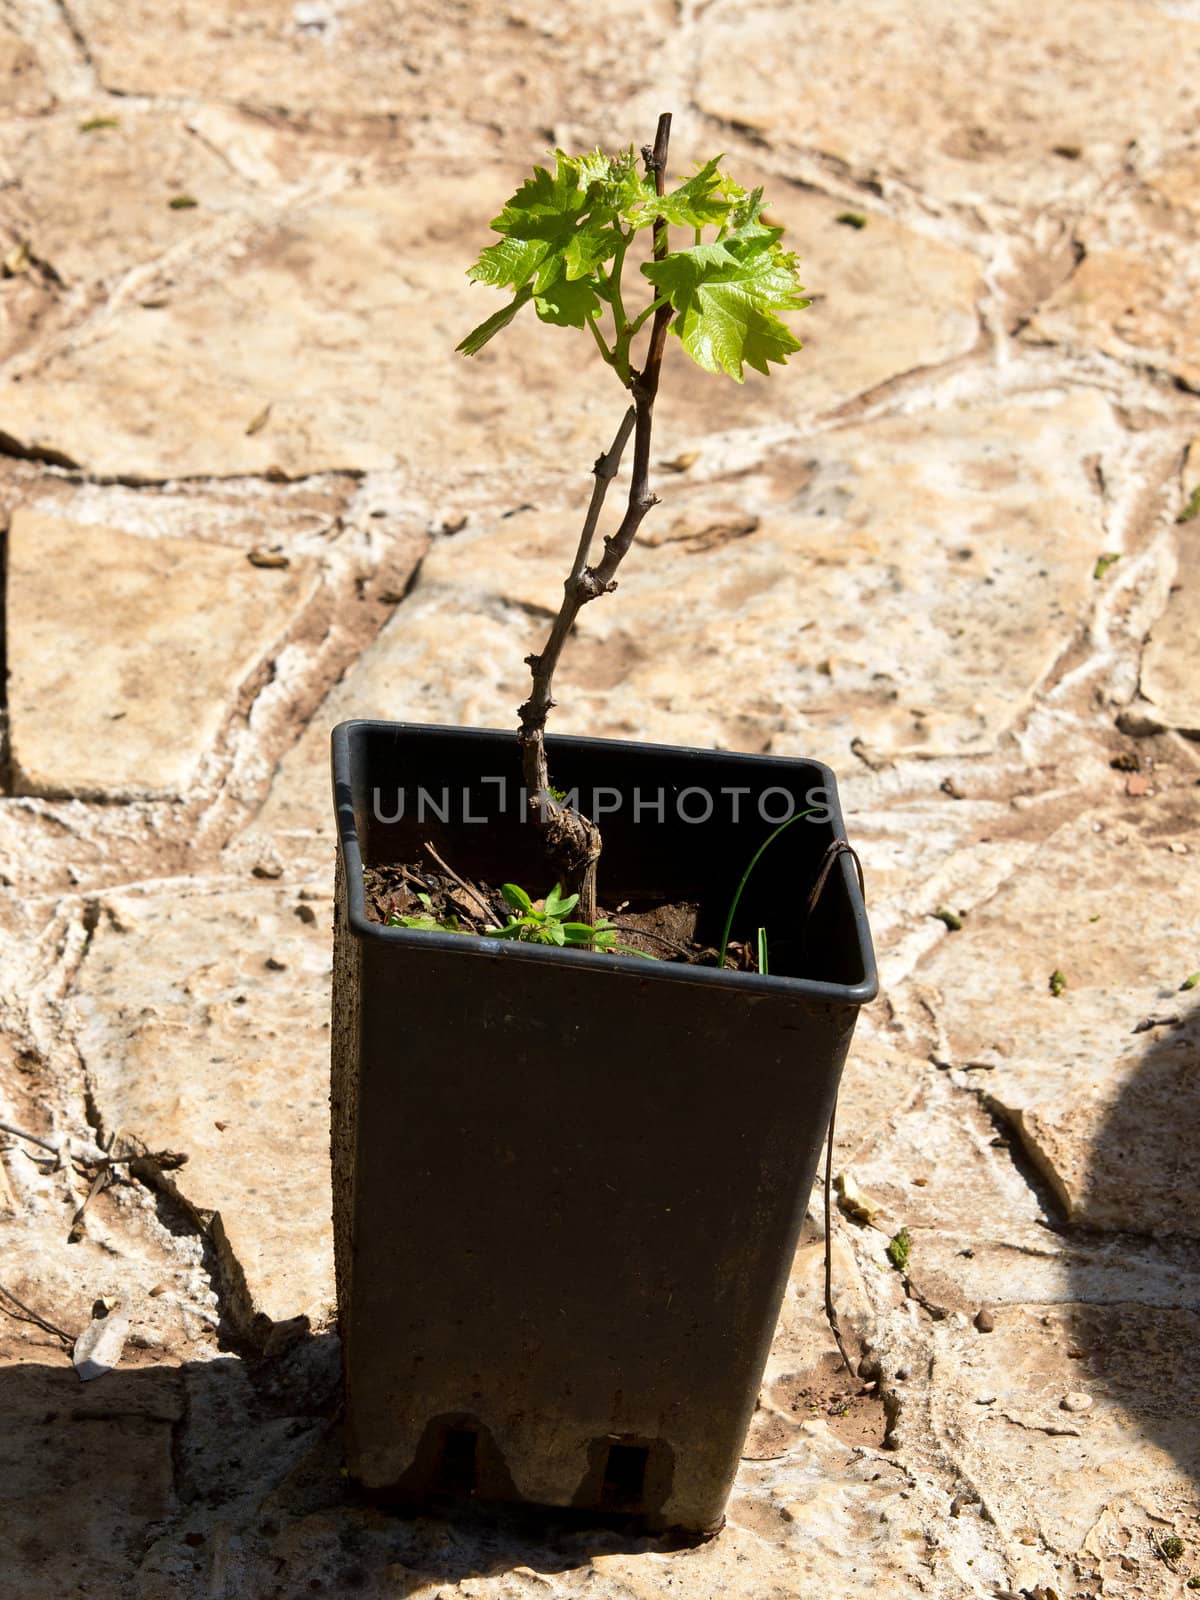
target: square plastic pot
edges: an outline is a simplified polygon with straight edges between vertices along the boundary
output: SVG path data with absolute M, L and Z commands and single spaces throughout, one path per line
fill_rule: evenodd
M 549 889 L 536 830 L 525 817 L 513 734 L 354 721 L 333 731 L 333 776 L 339 835 L 335 936 L 332 1104 L 336 1267 L 345 1377 L 347 1468 L 366 1490 L 414 1505 L 457 1494 L 638 1517 L 647 1525 L 710 1533 L 720 1526 L 759 1386 L 856 1014 L 878 988 L 865 912 L 851 859 L 839 856 L 810 919 L 803 910 L 832 840 L 844 837 L 833 774 L 819 763 L 572 738 L 548 740 L 552 778 L 602 824 L 601 904 L 658 896 L 701 903 L 698 935 L 715 944 L 735 887 L 756 849 L 787 814 L 814 811 L 775 839 L 748 883 L 734 937 L 768 928 L 771 976 L 379 926 L 365 916 L 362 867 L 415 859 L 428 840 L 462 876 L 520 883 L 535 895 Z

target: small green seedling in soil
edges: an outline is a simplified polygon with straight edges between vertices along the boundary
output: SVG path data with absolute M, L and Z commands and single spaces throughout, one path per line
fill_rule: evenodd
M 595 461 L 592 493 L 559 612 L 541 651 L 528 657 L 532 692 L 519 711 L 518 739 L 531 818 L 542 831 L 547 860 L 568 893 L 578 893 L 581 924 L 595 924 L 600 831 L 593 822 L 568 804 L 551 785 L 544 741 L 555 669 L 581 607 L 616 589 L 616 572 L 657 498 L 650 490 L 653 414 L 668 333 L 701 370 L 743 382 L 747 366 L 764 375 L 802 347 L 783 317 L 807 306 L 794 256 L 781 245 L 782 230 L 765 219 L 763 190 L 743 188 L 714 156 L 673 186 L 666 178 L 671 115 L 660 116 L 654 145 L 615 152 L 554 153 L 553 166 L 537 167 L 491 222 L 498 239 L 484 248 L 468 274 L 474 281 L 508 293 L 509 299 L 462 339 L 458 350 L 473 357 L 529 306 L 543 323 L 581 330 L 631 401 L 608 449 Z M 588 561 L 607 491 L 632 436 L 634 456 L 625 510 L 594 565 Z
M 933 912 L 932 916 L 936 919 L 942 921 L 949 931 L 961 931 L 964 925 L 962 916 L 947 908 L 943 907 Z
M 773 830 L 752 857 L 736 888 L 725 919 L 718 954 L 717 967 L 724 967 L 734 918 L 744 891 L 752 873 L 766 850 L 784 831 L 795 823 L 812 814 L 813 808 L 809 808 L 793 815 Z M 760 929 L 759 971 L 765 974 L 767 970 L 764 959 L 766 954 L 765 931 Z
M 1067 986 L 1067 981 L 1061 969 L 1055 969 L 1048 981 L 1048 987 L 1052 996 L 1059 997 L 1065 990 Z
M 1163 1559 L 1168 1562 L 1175 1562 L 1183 1557 L 1185 1550 L 1184 1540 L 1176 1535 L 1169 1535 L 1160 1539 L 1156 1543 L 1156 1550 Z
M 850 211 L 846 211 L 839 214 L 835 219 L 837 223 L 859 230 L 866 228 L 868 219 L 865 215 Z
M 404 915 L 393 910 L 388 915 L 386 926 L 423 931 L 463 932 L 468 931 L 460 927 L 456 917 L 452 916 L 442 919 L 437 918 L 432 912 L 432 899 L 427 893 L 417 893 L 417 899 L 426 909 L 423 913 Z
M 1190 991 L 1200 986 L 1200 972 L 1194 972 L 1187 977 L 1180 985 L 1181 992 Z
M 98 116 L 85 120 L 79 124 L 79 132 L 88 133 L 105 129 L 114 129 L 120 126 L 119 119 L 111 116 Z
M 485 931 L 484 937 L 511 939 L 527 942 L 640 955 L 647 954 L 618 942 L 616 928 L 604 919 L 590 923 L 563 920 L 578 904 L 579 894 L 564 895 L 560 883 L 546 895 L 539 908 L 523 888 L 514 884 L 503 884 L 501 895 L 515 914 L 503 928 Z
M 1101 580 L 1110 568 L 1118 562 L 1121 558 L 1119 553 L 1107 553 L 1100 556 L 1095 563 L 1093 574 L 1095 580 Z
M 1200 484 L 1192 492 L 1185 506 L 1176 520 L 1179 524 L 1186 523 L 1200 517 Z
M 896 1269 L 901 1272 L 906 1271 L 911 1251 L 911 1235 L 905 1226 L 890 1240 L 887 1249 L 888 1258 Z

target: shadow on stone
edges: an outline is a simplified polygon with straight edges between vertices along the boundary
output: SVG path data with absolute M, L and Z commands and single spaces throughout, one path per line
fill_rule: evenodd
M 584 1566 L 597 1555 L 677 1548 L 681 1540 L 644 1535 L 615 1517 L 606 1526 L 581 1513 L 496 1509 L 450 1499 L 433 1514 L 389 1511 L 358 1495 L 344 1473 L 340 1422 L 338 1340 L 328 1333 L 298 1338 L 274 1354 L 254 1360 L 228 1356 L 176 1365 L 127 1365 L 84 1385 L 64 1356 L 26 1347 L 31 1358 L 0 1366 L 0 1525 L 5 1529 L 1 1595 L 87 1594 L 90 1600 L 126 1600 L 131 1592 L 148 1600 L 205 1600 L 213 1593 L 405 1595 L 420 1587 L 525 1568 L 549 1574 Z
M 1081 1267 L 1073 1272 L 1072 1355 L 1079 1372 L 1078 1389 L 1116 1403 L 1135 1432 L 1169 1453 L 1180 1472 L 1200 1483 L 1200 1363 L 1196 1360 L 1200 1345 L 1200 1006 L 1164 1004 L 1163 1013 L 1180 1017 L 1175 1025 L 1162 1025 L 1104 1113 L 1091 1148 L 1089 1169 L 1076 1224 L 1106 1235 L 1118 1263 L 1127 1263 L 1129 1291 L 1121 1293 L 1121 1277 L 1107 1303 L 1095 1304 Z

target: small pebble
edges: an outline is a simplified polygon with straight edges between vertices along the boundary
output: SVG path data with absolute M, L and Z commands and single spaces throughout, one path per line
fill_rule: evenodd
M 995 1322 L 993 1313 L 986 1307 L 982 1307 L 977 1312 L 974 1322 L 976 1329 L 982 1333 L 988 1333 L 994 1330 Z
M 287 967 L 286 961 L 280 960 L 274 955 L 267 957 L 264 964 L 267 969 L 273 971 L 284 971 Z
M 1072 1413 L 1081 1413 L 1090 1409 L 1093 1404 L 1093 1396 L 1083 1392 L 1070 1392 L 1064 1396 L 1061 1402 L 1061 1408 Z
M 260 860 L 252 867 L 252 873 L 256 878 L 273 880 L 283 876 L 283 867 L 278 861 L 268 860 Z
M 302 923 L 310 925 L 316 923 L 316 912 L 310 904 L 302 903 L 295 907 L 295 914 Z

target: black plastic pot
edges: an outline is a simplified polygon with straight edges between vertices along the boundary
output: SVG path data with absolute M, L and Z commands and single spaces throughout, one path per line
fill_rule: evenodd
M 384 928 L 365 917 L 362 866 L 415 859 L 428 839 L 461 875 L 547 890 L 538 836 L 523 814 L 513 734 L 354 721 L 333 731 L 333 775 L 340 839 L 336 909 L 332 1112 L 337 1285 L 345 1367 L 348 1471 L 366 1489 L 416 1504 L 450 1493 L 638 1516 L 649 1526 L 708 1532 L 719 1527 L 748 1427 L 857 1011 L 877 990 L 868 926 L 852 862 L 842 853 L 805 927 L 803 909 L 831 840 L 844 837 L 832 772 L 817 763 L 570 738 L 548 740 L 552 776 L 602 822 L 601 904 L 658 896 L 701 902 L 700 935 L 716 943 L 732 894 L 754 851 L 791 810 L 818 809 L 778 837 L 749 881 L 733 936 L 769 929 L 771 977 L 452 935 Z

